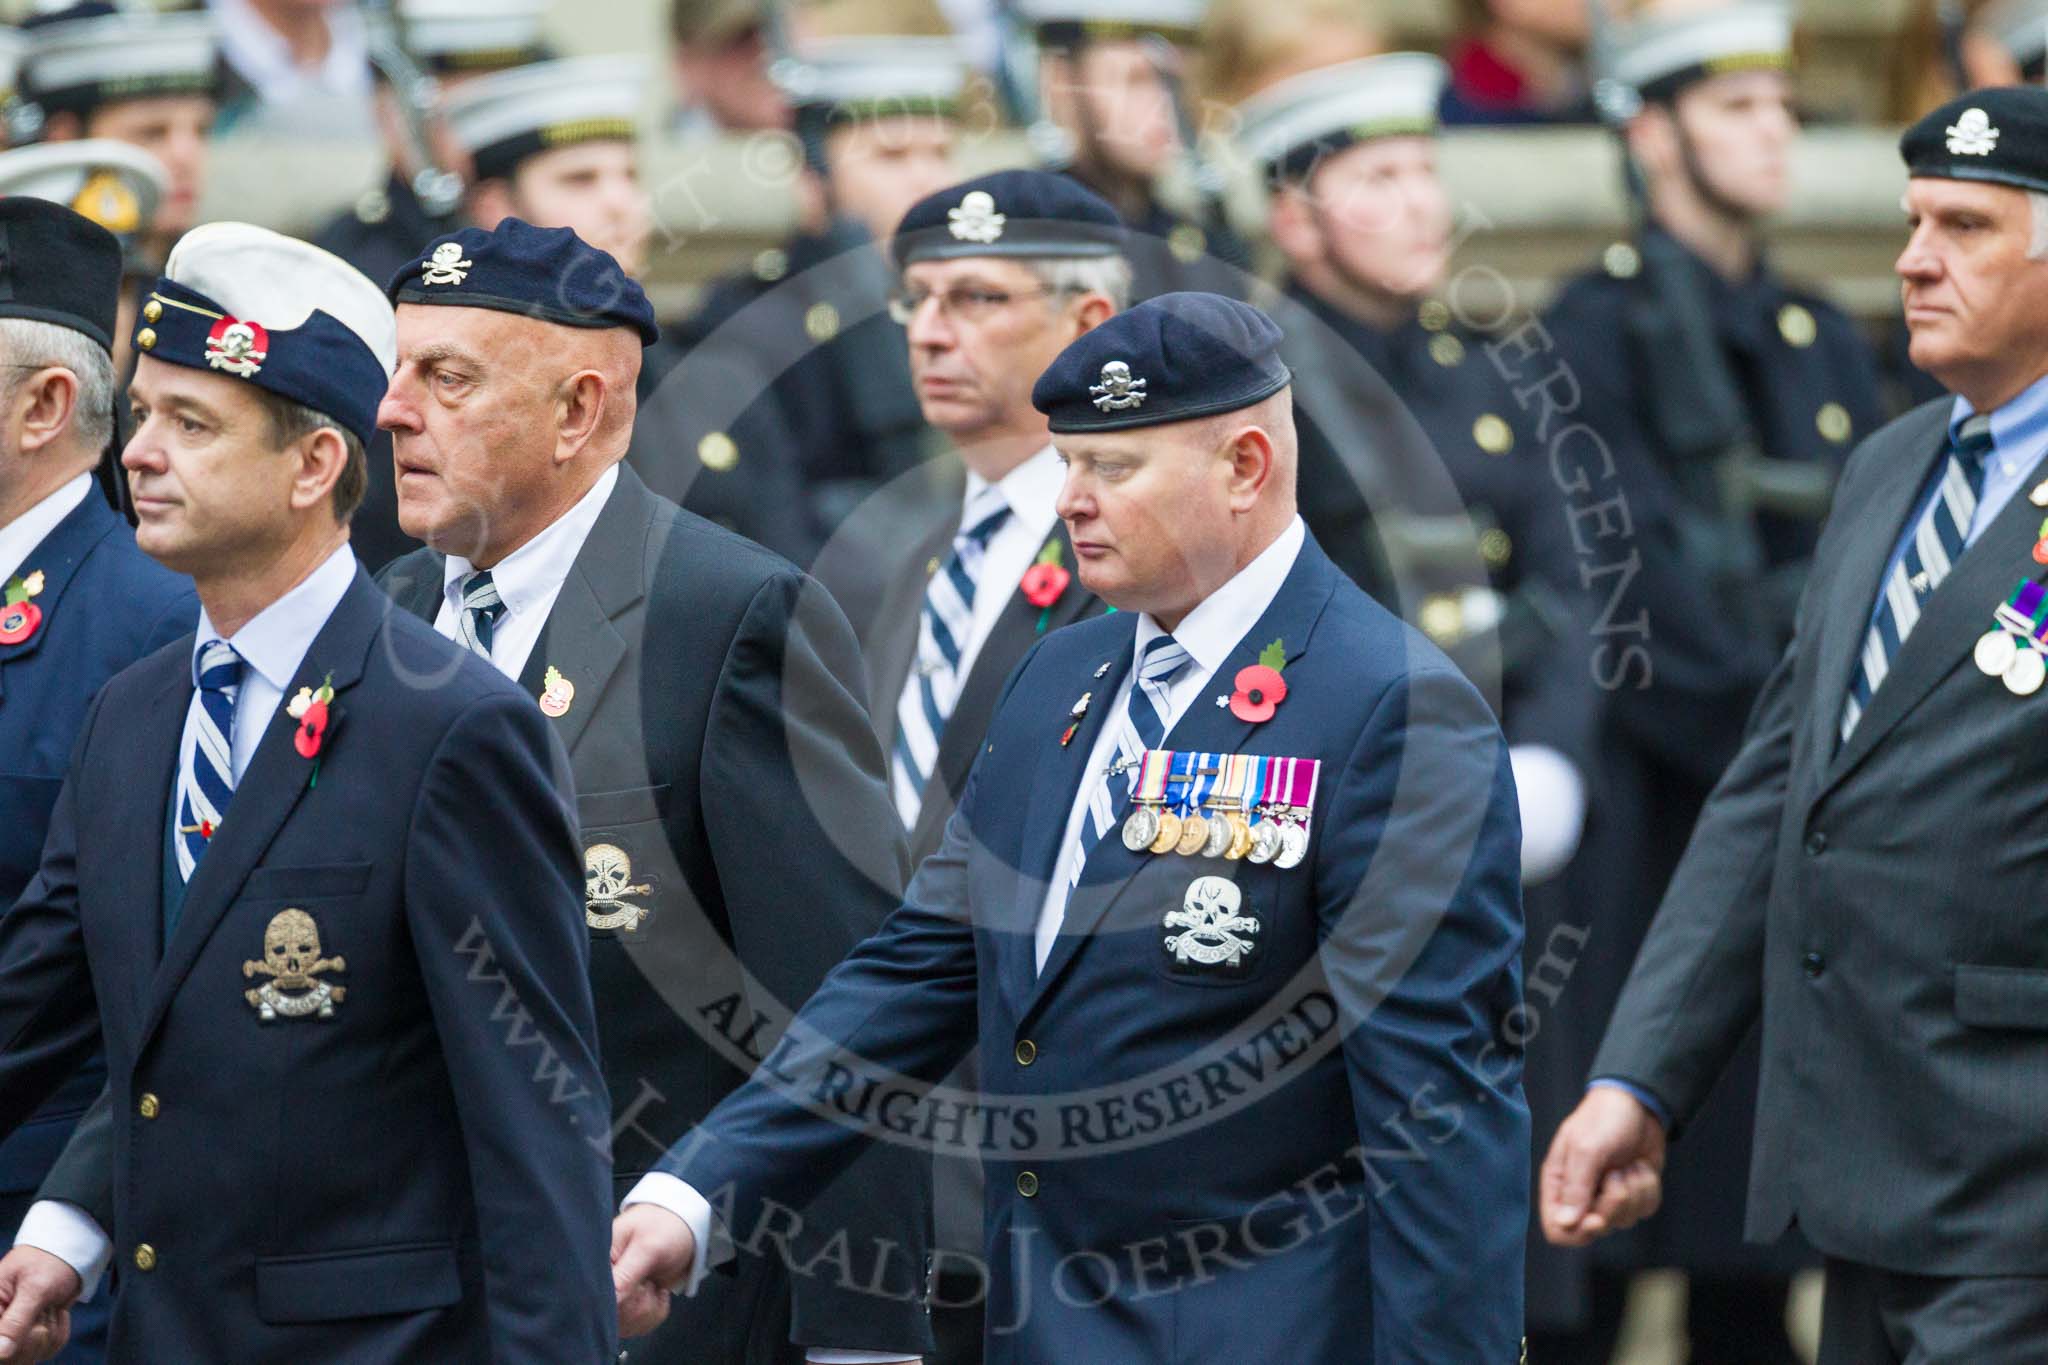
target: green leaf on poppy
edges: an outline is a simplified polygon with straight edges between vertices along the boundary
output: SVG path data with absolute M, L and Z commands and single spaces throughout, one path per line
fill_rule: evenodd
M 1063 557 L 1062 547 L 1056 534 L 1046 542 L 1039 553 L 1035 563 L 1042 564 L 1060 565 Z
M 1276 639 L 1263 649 L 1258 656 L 1258 663 L 1279 672 L 1284 669 L 1286 653 L 1282 639 Z

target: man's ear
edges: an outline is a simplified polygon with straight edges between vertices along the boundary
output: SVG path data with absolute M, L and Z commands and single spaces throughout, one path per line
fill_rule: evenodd
M 50 366 L 32 373 L 16 392 L 14 420 L 20 433 L 19 443 L 22 454 L 34 454 L 60 438 L 72 423 L 77 407 L 79 384 L 75 374 L 63 367 Z
M 1224 453 L 1230 464 L 1228 483 L 1231 510 L 1240 513 L 1249 512 L 1256 506 L 1275 469 L 1275 449 L 1271 436 L 1262 426 L 1248 425 L 1234 429 Z
M 298 463 L 293 479 L 290 503 L 295 510 L 331 502 L 333 490 L 346 468 L 349 457 L 347 441 L 337 429 L 324 426 L 293 443 L 293 453 Z
M 557 431 L 556 463 L 563 463 L 580 453 L 601 429 L 607 405 L 614 398 L 609 381 L 601 370 L 585 368 L 567 377 L 558 388 L 554 408 Z

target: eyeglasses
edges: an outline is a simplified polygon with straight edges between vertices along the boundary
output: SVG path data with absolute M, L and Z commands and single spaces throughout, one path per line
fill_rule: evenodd
M 891 318 L 900 325 L 907 326 L 928 300 L 937 299 L 941 314 L 952 320 L 973 323 L 985 320 L 1017 299 L 1039 297 L 1071 292 L 1067 289 L 1044 287 L 1019 291 L 991 290 L 961 286 L 941 291 L 903 289 L 892 293 L 888 301 L 888 311 Z

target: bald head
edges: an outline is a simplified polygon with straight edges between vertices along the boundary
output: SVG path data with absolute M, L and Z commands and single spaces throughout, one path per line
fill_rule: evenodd
M 627 328 L 579 328 L 486 308 L 401 304 L 398 308 L 398 367 L 379 413 L 379 426 L 392 433 L 402 529 L 441 550 L 489 568 L 559 518 L 624 454 L 630 442 L 642 348 L 638 335 Z

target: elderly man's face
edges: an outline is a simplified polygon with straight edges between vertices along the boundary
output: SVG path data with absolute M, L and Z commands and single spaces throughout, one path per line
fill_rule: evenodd
M 2043 318 L 2048 316 L 2048 261 L 2028 259 L 2036 228 L 2026 193 L 2007 186 L 1934 178 L 1911 179 L 1904 201 L 1912 236 L 1897 262 L 1913 362 L 1951 387 L 1977 387 L 2002 370 L 2037 366 L 2044 345 Z M 2005 387 L 1993 380 L 1991 390 Z
M 923 414 L 933 426 L 961 440 L 1014 423 L 1032 413 L 1030 397 L 1033 384 L 1075 334 L 1066 299 L 1051 297 L 1032 270 L 1017 262 L 992 256 L 916 262 L 904 273 L 904 297 L 919 301 L 906 327 L 911 372 Z
M 1057 508 L 1073 540 L 1081 581 L 1090 591 L 1120 608 L 1177 618 L 1228 576 L 1233 550 L 1232 461 L 1223 441 L 1224 426 L 1213 420 L 1197 420 L 1125 431 L 1054 436 L 1054 443 L 1067 469 Z
M 397 310 L 398 367 L 378 413 L 379 426 L 392 433 L 401 528 L 440 550 L 476 560 L 522 520 L 518 512 L 547 473 L 556 452 L 556 386 L 548 376 L 576 368 L 560 351 L 559 327 L 491 309 L 401 303 Z

